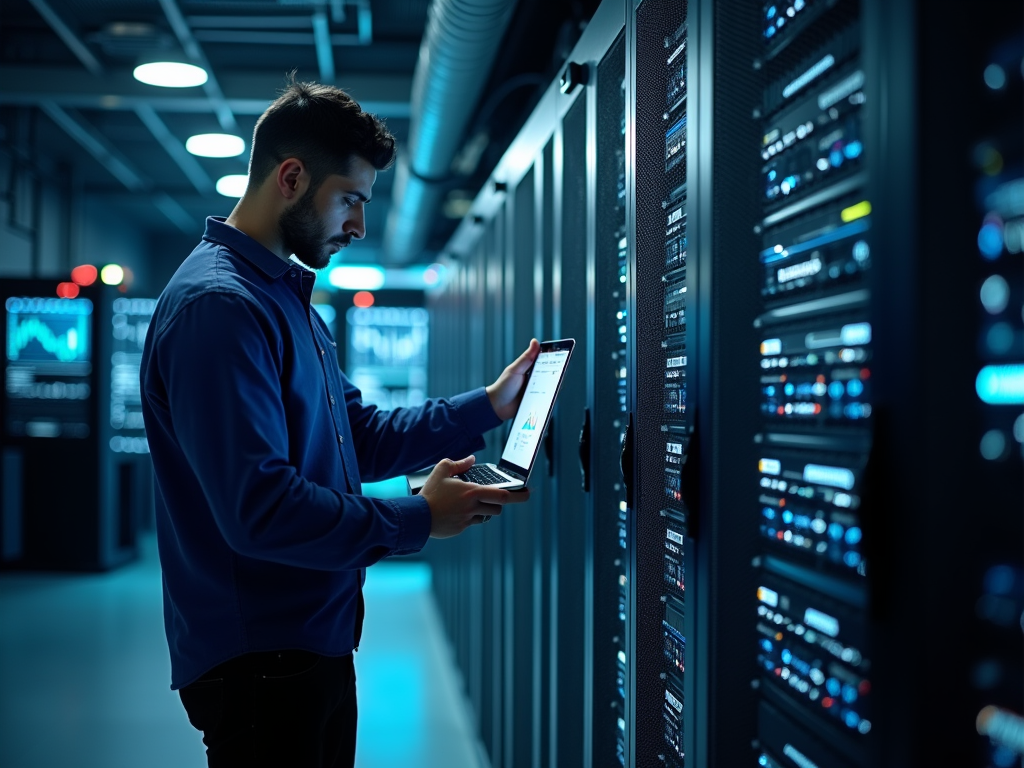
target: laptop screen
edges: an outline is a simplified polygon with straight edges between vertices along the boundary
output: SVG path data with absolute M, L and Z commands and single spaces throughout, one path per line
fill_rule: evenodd
M 572 350 L 572 340 L 566 342 L 555 342 L 550 346 L 546 342 L 535 362 L 501 459 L 501 465 L 510 465 L 522 474 L 528 474 L 536 455 L 566 367 Z

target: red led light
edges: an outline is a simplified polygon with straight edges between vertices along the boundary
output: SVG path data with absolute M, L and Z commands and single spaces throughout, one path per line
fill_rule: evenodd
M 73 282 L 62 282 L 57 285 L 56 293 L 59 298 L 74 298 L 78 296 L 80 290 L 78 285 Z
M 782 540 L 784 539 L 784 533 L 780 531 L 776 534 L 777 539 L 781 541 Z
M 368 291 L 358 291 L 353 297 L 353 305 L 360 308 L 366 308 L 372 306 L 374 303 L 374 297 L 372 293 Z
M 869 693 L 871 689 L 871 683 L 867 680 L 862 680 L 858 686 L 858 690 L 861 695 L 865 695 Z
M 831 697 L 824 697 L 822 700 L 822 707 L 829 708 L 833 705 L 834 701 Z
M 779 415 L 783 415 L 785 414 L 785 410 L 783 406 L 779 406 L 777 409 L 777 414 Z
M 820 404 L 815 404 L 814 407 L 814 412 L 816 415 L 820 413 L 822 409 Z
M 860 370 L 860 378 L 863 380 L 870 378 L 870 370 L 866 368 Z
M 823 375 L 818 375 L 815 380 L 819 383 L 825 383 L 825 376 Z
M 71 272 L 71 278 L 73 282 L 81 286 L 88 286 L 94 284 L 98 277 L 98 269 L 94 266 L 89 264 L 85 264 L 75 267 Z

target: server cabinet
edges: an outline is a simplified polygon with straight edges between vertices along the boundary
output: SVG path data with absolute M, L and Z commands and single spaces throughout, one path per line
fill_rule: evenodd
M 632 503 L 634 600 L 629 764 L 772 765 L 1019 765 L 1022 753 L 1022 493 L 1020 434 L 1013 433 L 1023 403 L 1020 242 L 1022 9 L 997 2 L 972 15 L 927 2 L 691 2 L 688 8 L 643 0 L 630 18 L 631 214 L 635 364 Z M 672 456 L 654 436 L 673 427 L 653 398 L 670 381 L 669 286 L 674 276 L 655 269 L 659 205 L 670 211 L 671 113 L 655 98 L 673 85 L 659 47 L 672 48 L 673 13 L 687 16 L 689 55 L 686 215 L 689 233 L 685 286 L 686 403 L 678 487 Z M 655 586 L 659 528 L 682 549 L 687 598 Z M 687 639 L 681 692 L 671 674 Z M 660 510 L 650 501 L 659 492 L 670 500 Z
M 5 342 L 3 395 L 0 401 L 0 443 L 3 449 L 3 495 L 0 567 L 82 570 L 108 570 L 137 556 L 137 531 L 152 515 L 152 471 L 141 413 L 139 374 L 142 347 L 155 303 L 152 299 L 127 298 L 108 286 L 83 287 L 78 298 L 53 299 L 54 280 L 4 280 L 0 286 L 0 295 L 5 305 L 0 327 Z
M 463 537 L 467 547 L 436 546 L 439 600 L 464 607 L 444 606 L 445 620 L 456 648 L 474 646 L 465 623 L 480 623 L 480 656 L 457 650 L 480 721 L 481 734 L 492 765 L 603 765 L 622 749 L 624 719 L 620 693 L 625 665 L 620 572 L 625 568 L 620 546 L 622 486 L 619 459 L 625 344 L 619 329 L 624 314 L 622 193 L 623 131 L 624 6 L 617 1 L 602 4 L 571 55 L 564 78 L 552 83 L 446 249 L 456 270 L 481 270 L 485 285 L 479 313 L 462 317 L 464 322 L 481 324 L 488 381 L 534 337 L 543 338 L 575 337 L 577 345 L 531 481 L 532 499 Z M 469 540 L 480 536 L 482 611 L 473 616 L 473 601 L 460 594 L 476 587 L 453 578 L 473 556 Z M 461 284 L 458 277 L 430 302 L 438 313 Z M 598 99 L 617 105 L 609 127 L 602 128 Z M 610 489 L 611 498 L 596 500 L 597 487 Z M 490 443 L 493 448 L 506 436 L 499 429 Z M 596 358 L 598 333 L 606 360 Z M 602 197 L 601 183 L 610 184 L 611 197 Z M 431 343 L 447 344 L 438 333 Z M 606 244 L 598 248 L 598 229 Z M 608 314 L 598 325 L 597 312 Z M 598 703 L 595 681 L 601 679 Z
M 581 437 L 581 455 L 585 459 L 583 485 L 593 496 L 591 548 L 592 607 L 592 748 L 590 765 L 625 765 L 626 620 L 628 601 L 625 489 L 620 469 L 621 443 L 628 415 L 629 361 L 627 355 L 628 327 L 625 147 L 625 37 L 623 33 L 596 67 L 596 210 L 594 260 L 593 410 L 586 410 Z

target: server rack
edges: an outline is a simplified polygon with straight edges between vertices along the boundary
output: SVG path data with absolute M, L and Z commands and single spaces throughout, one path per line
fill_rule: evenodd
M 999 2 L 972 16 L 914 0 L 795 0 L 756 2 L 629 0 L 603 4 L 566 70 L 568 96 L 549 92 L 527 125 L 529 162 L 483 193 L 450 248 L 492 281 L 483 332 L 509 346 L 484 380 L 520 349 L 496 324 L 577 338 L 583 378 L 563 393 L 550 436 L 550 476 L 533 499 L 535 522 L 547 526 L 523 559 L 504 524 L 478 532 L 495 540 L 480 558 L 485 593 L 499 606 L 468 607 L 469 576 L 444 597 L 465 607 L 447 618 L 454 637 L 479 618 L 482 652 L 466 673 L 493 764 L 840 766 L 1018 765 L 1024 752 L 1020 617 L 1024 609 L 1024 478 L 1021 457 L 1024 393 L 1022 128 L 1021 7 Z M 519 244 L 533 241 L 532 307 L 511 308 L 525 277 Z M 518 216 L 532 194 L 533 225 Z M 621 172 L 624 210 L 616 207 Z M 502 299 L 508 315 L 491 317 Z
M 152 472 L 142 419 L 138 372 L 142 347 L 156 300 L 125 297 L 115 289 L 100 285 L 83 288 L 76 299 L 52 299 L 56 280 L 5 280 L 0 283 L 0 298 L 5 304 L 0 320 L 0 330 L 6 345 L 3 359 L 4 389 L 0 401 L 0 445 L 3 449 L 0 569 L 107 570 L 137 557 L 137 532 L 152 519 Z
M 597 242 L 599 227 L 621 218 L 622 188 L 615 175 L 623 161 L 622 103 L 624 7 L 618 2 L 603 4 L 574 50 L 563 81 L 553 83 L 446 250 L 455 271 L 485 275 L 481 313 L 461 319 L 468 324 L 481 315 L 486 357 L 482 379 L 463 383 L 468 387 L 492 380 L 531 338 L 574 337 L 578 343 L 531 482 L 532 500 L 462 537 L 466 544 L 442 542 L 432 546 L 440 600 L 477 714 L 483 741 L 492 765 L 592 765 L 616 760 L 616 734 L 624 735 L 623 707 L 616 691 L 623 669 L 616 647 L 624 644 L 618 578 L 605 572 L 605 558 L 624 571 L 624 558 L 618 553 L 621 509 L 616 499 L 596 512 L 594 486 L 607 487 L 621 496 L 618 423 L 622 422 L 618 387 L 624 362 L 620 347 L 616 364 L 596 365 L 595 284 L 616 283 L 620 295 L 596 301 L 612 318 L 625 297 L 619 281 L 621 222 L 605 235 L 613 250 Z M 435 315 L 454 316 L 466 283 L 459 276 L 430 301 Z M 482 611 L 471 607 L 472 576 L 459 581 L 477 552 L 482 565 Z M 609 100 L 619 104 L 612 128 L 599 128 L 598 99 Z M 480 625 L 480 659 L 462 650 L 473 622 Z M 611 186 L 612 197 L 598 205 L 600 166 Z M 606 400 L 615 409 L 595 419 L 595 402 Z M 488 441 L 494 449 L 506 436 L 499 429 Z M 589 416 L 593 437 L 580 443 Z M 614 614 L 593 608 L 600 601 L 611 604 Z M 432 394 L 441 394 L 441 378 L 431 380 Z M 618 324 L 604 325 L 619 338 Z M 449 347 L 438 332 L 433 343 Z M 450 351 L 438 349 L 441 359 L 449 360 Z M 593 693 L 600 678 L 600 700 Z M 604 143 L 595 151 L 598 134 Z

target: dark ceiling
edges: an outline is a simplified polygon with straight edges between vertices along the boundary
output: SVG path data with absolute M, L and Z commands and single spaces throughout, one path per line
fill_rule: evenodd
M 215 159 L 193 157 L 184 150 L 184 141 L 192 134 L 224 131 L 243 136 L 247 144 L 257 118 L 293 68 L 303 80 L 334 81 L 384 119 L 401 144 L 409 134 L 411 84 L 430 0 L 34 0 L 0 0 L 0 148 L 21 152 L 52 172 L 67 174 L 86 194 L 99 195 L 150 233 L 179 232 L 198 236 L 206 215 L 227 215 L 235 201 L 217 194 L 212 186 L 221 175 L 245 172 L 245 158 Z M 599 2 L 595 0 L 558 1 L 519 0 L 464 141 L 475 138 L 476 149 L 447 182 L 450 201 L 473 197 L 518 131 L 540 93 L 553 78 Z M 206 86 L 181 89 L 160 88 L 135 82 L 130 72 L 142 57 L 155 53 L 175 55 L 207 65 L 212 77 Z M 367 214 L 367 248 L 379 248 L 391 195 L 392 171 L 379 176 Z M 428 238 L 428 251 L 441 249 L 457 223 L 458 204 L 439 212 Z

